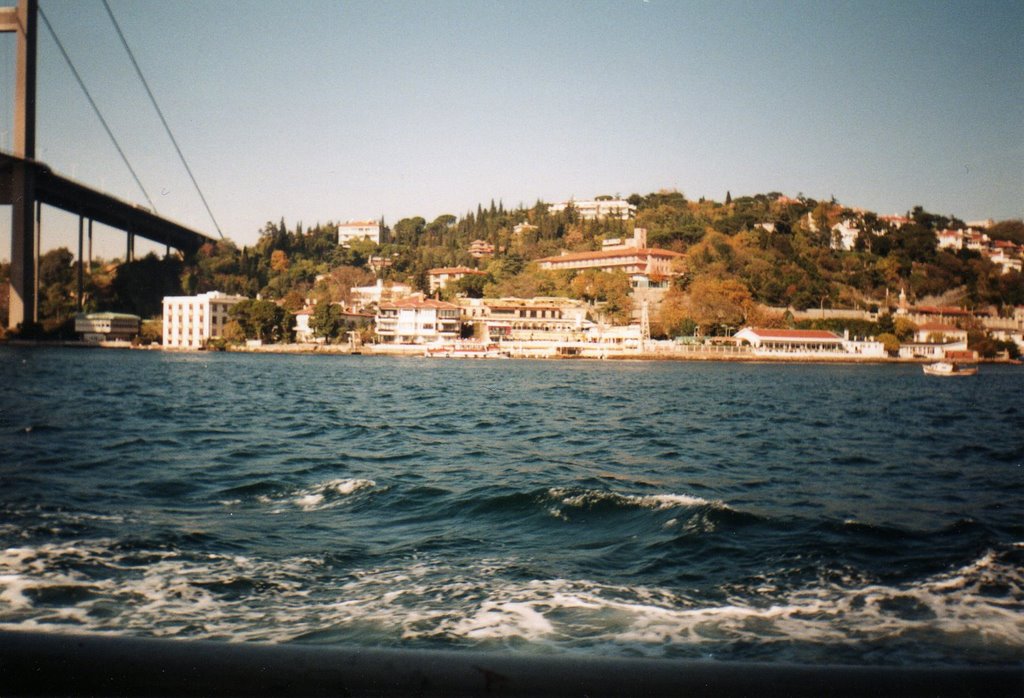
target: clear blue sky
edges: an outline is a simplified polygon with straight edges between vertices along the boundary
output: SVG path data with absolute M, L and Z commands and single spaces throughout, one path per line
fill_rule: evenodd
M 890 214 L 916 206 L 965 219 L 1024 216 L 1024 10 L 1022 2 L 685 2 L 677 0 L 594 2 L 226 2 L 109 1 L 226 235 L 250 245 L 265 221 L 285 218 L 290 224 L 353 218 L 458 215 L 494 197 L 507 205 L 677 188 L 692 198 L 776 191 L 825 198 Z M 161 213 L 212 233 L 212 225 L 148 102 L 99 0 L 39 0 Z M 132 201 L 144 201 L 44 28 L 40 27 L 38 157 L 61 172 Z M 0 147 L 10 148 L 13 39 L 0 34 L 3 104 Z M 44 224 L 44 247 L 73 243 L 73 222 L 53 213 Z M 9 258 L 9 212 L 0 219 L 0 258 Z

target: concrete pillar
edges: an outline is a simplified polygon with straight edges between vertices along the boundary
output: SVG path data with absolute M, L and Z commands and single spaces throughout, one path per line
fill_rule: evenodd
M 37 232 L 34 225 L 35 185 L 33 174 L 29 167 L 18 164 L 13 167 L 11 197 L 12 211 L 10 297 L 8 326 L 14 328 L 25 321 L 34 321 L 38 318 L 37 304 L 36 253 L 34 247 Z M 0 32 L 13 32 L 17 34 L 13 132 L 13 154 L 20 158 L 35 159 L 36 67 L 37 23 L 38 0 L 19 0 L 17 8 L 4 8 L 0 15 Z

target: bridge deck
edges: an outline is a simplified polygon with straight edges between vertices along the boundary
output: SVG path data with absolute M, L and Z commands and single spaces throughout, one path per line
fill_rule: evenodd
M 45 164 L 31 160 L 27 160 L 5 153 L 0 153 L 0 204 L 11 205 L 12 175 L 15 168 L 21 166 L 28 168 L 34 178 L 35 196 L 38 201 L 155 242 L 188 252 L 196 251 L 203 244 L 214 241 L 209 236 L 164 218 L 147 209 L 95 190 L 55 173 Z

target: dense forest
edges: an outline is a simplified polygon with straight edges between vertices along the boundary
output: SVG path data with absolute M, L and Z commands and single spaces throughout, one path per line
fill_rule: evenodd
M 694 297 L 725 298 L 747 316 L 755 306 L 866 308 L 880 305 L 904 288 L 911 300 L 936 299 L 950 305 L 1004 309 L 1024 304 L 1024 279 L 1019 272 L 1006 272 L 977 252 L 940 250 L 936 238 L 942 229 L 966 227 L 960 219 L 913 208 L 898 226 L 872 212 L 851 209 L 835 202 L 770 193 L 735 197 L 728 193 L 724 201 L 690 200 L 676 190 L 627 197 L 637 208 L 635 220 L 584 220 L 572 206 L 553 214 L 544 202 L 507 209 L 501 201 L 479 206 L 461 216 L 407 217 L 386 228 L 387 243 L 378 245 L 365 241 L 338 246 L 335 222 L 289 228 L 284 221 L 266 223 L 253 246 L 239 247 L 229 240 L 209 244 L 187 258 L 150 256 L 128 263 L 96 262 L 88 272 L 82 301 L 86 310 L 113 310 L 151 317 L 160 315 L 162 296 L 214 290 L 277 301 L 285 310 L 294 311 L 311 299 L 346 302 L 352 286 L 372 283 L 376 277 L 367 264 L 375 257 L 380 275 L 426 291 L 429 268 L 462 265 L 483 269 L 487 275 L 465 279 L 446 293 L 463 293 L 474 297 L 565 295 L 624 306 L 629 284 L 612 274 L 539 271 L 533 260 L 565 251 L 599 250 L 604 239 L 630 237 L 634 226 L 646 228 L 648 245 L 684 253 L 665 303 L 664 330 L 672 334 L 690 319 Z M 62 247 L 45 253 L 40 262 L 40 314 L 45 332 L 67 327 L 78 304 L 73 253 Z M 832 226 L 850 220 L 862 231 L 850 252 L 832 249 Z M 1024 243 L 1024 222 L 1003 220 L 985 231 L 991 238 Z M 475 260 L 467 250 L 474 239 L 494 245 L 494 256 Z M 7 286 L 0 290 L 0 315 L 6 316 Z M 0 284 L 7 284 L 7 267 L 0 267 Z

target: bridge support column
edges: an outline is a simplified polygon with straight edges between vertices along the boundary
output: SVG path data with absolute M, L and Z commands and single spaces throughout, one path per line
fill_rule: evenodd
M 84 271 L 83 249 L 84 217 L 80 215 L 78 225 L 77 275 L 77 309 L 80 313 L 83 309 Z
M 33 322 L 37 321 L 36 232 L 34 215 L 35 195 L 34 177 L 30 168 L 21 164 L 15 164 L 12 176 L 12 217 L 11 240 L 10 292 L 8 326 L 13 329 L 26 322 Z
M 10 293 L 8 327 L 14 328 L 23 323 L 37 321 L 37 255 L 33 245 L 36 235 L 33 218 L 36 191 L 32 169 L 22 163 L 14 165 L 11 180 L 11 199 L 12 211 Z M 36 69 L 37 19 L 38 0 L 19 0 L 17 8 L 0 8 L 0 32 L 12 32 L 17 34 L 13 132 L 13 153 L 20 158 L 35 159 Z

